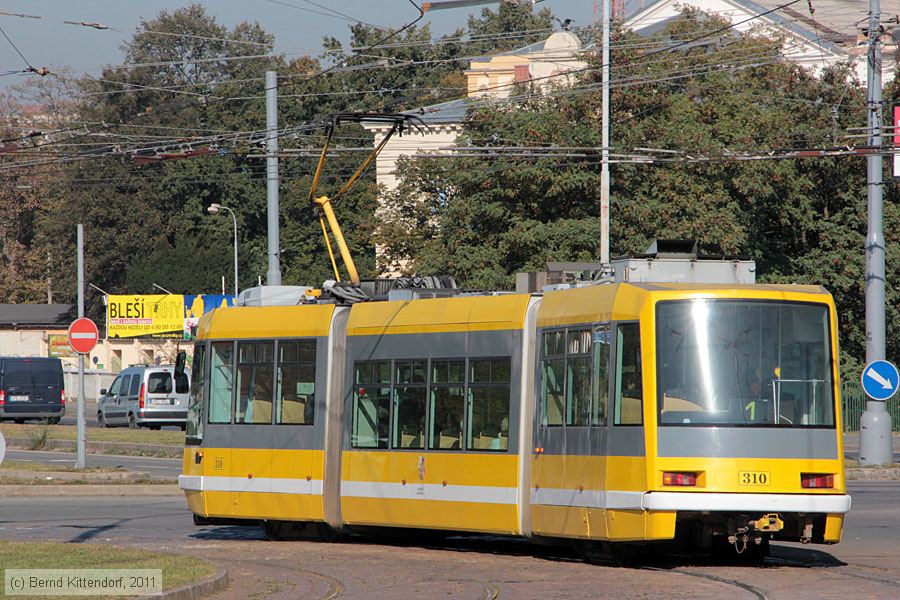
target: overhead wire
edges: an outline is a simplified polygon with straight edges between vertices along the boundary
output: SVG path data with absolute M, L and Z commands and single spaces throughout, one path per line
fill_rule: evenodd
M 663 51 L 666 51 L 671 50 L 675 47 L 677 47 L 682 44 L 686 43 L 687 42 L 682 42 L 679 44 L 674 45 L 676 46 L 670 46 L 663 49 Z M 713 32 L 711 33 L 707 33 L 696 38 L 694 38 L 694 40 L 709 36 L 714 34 L 717 32 Z M 790 2 L 785 4 L 780 7 L 776 7 L 776 9 L 772 9 L 777 11 L 777 8 L 781 8 L 781 7 L 788 6 L 795 3 L 800 0 L 795 0 L 795 2 Z M 738 24 L 732 24 L 730 27 L 736 26 Z M 716 31 L 721 31 L 728 28 L 723 28 L 719 30 Z M 394 32 L 394 36 L 395 35 L 400 32 L 398 31 L 399 32 Z M 647 55 L 645 55 L 641 57 L 643 58 Z M 506 87 L 504 86 L 497 86 L 500 87 Z M 153 126 L 149 126 L 147 127 L 151 127 Z M 773 11 L 768 11 L 771 12 Z
M 292 8 L 311 13 L 340 18 L 342 18 L 348 21 L 358 23 L 379 29 L 386 29 L 383 27 L 371 24 L 346 14 L 310 0 L 298 0 L 323 9 L 329 13 L 327 13 L 297 6 L 282 0 L 264 0 L 267 2 L 274 4 Z

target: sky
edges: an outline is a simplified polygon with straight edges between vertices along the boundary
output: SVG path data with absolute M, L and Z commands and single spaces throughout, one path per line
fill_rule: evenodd
M 221 23 L 230 28 L 243 21 L 257 21 L 267 31 L 275 35 L 277 51 L 288 55 L 319 54 L 323 36 L 333 36 L 347 43 L 350 21 L 320 8 L 325 7 L 367 23 L 397 27 L 415 18 L 417 13 L 407 0 L 199 0 L 189 1 L 167 0 L 0 0 L 0 12 L 21 13 L 43 17 L 38 19 L 0 15 L 0 27 L 25 58 L 20 57 L 9 41 L 0 36 L 0 74 L 26 69 L 26 62 L 37 68 L 73 68 L 82 73 L 98 74 L 104 65 L 120 63 L 122 59 L 120 48 L 143 17 L 149 21 L 162 10 L 172 10 L 195 3 L 202 4 Z M 548 7 L 562 20 L 572 17 L 576 26 L 588 26 L 594 17 L 594 0 L 544 0 L 537 7 Z M 468 7 L 427 13 L 423 23 L 430 23 L 434 35 L 446 34 L 464 26 L 470 14 L 479 14 L 482 7 Z M 16 74 L 0 75 L 0 88 L 5 88 L 34 75 Z M 105 30 L 66 24 L 65 20 L 101 24 L 125 31 Z

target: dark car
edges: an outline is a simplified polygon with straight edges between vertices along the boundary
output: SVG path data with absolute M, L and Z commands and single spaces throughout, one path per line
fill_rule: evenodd
M 65 396 L 62 364 L 58 358 L 25 357 L 0 357 L 0 420 L 13 420 L 19 424 L 28 419 L 40 419 L 57 424 L 65 413 Z

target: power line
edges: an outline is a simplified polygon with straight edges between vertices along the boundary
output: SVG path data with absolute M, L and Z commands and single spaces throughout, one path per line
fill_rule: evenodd
M 379 29 L 385 29 L 385 28 L 362 21 L 356 18 L 336 10 L 309 0 L 299 0 L 301 1 L 328 11 L 328 13 L 301 7 L 295 5 L 281 0 L 264 0 L 267 2 L 274 4 L 292 8 L 310 13 L 333 17 L 342 18 L 351 22 L 359 23 L 365 25 Z
M 6 33 L 1 27 L 0 31 L 19 56 L 20 56 L 25 63 L 29 70 L 33 69 L 31 63 L 26 59 L 24 55 Z

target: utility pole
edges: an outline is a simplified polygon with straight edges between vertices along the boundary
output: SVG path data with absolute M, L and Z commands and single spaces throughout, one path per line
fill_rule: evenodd
M 609 195 L 610 191 L 609 166 L 609 96 L 610 56 L 609 46 L 610 40 L 610 0 L 603 0 L 602 7 L 602 120 L 601 144 L 602 146 L 601 173 L 601 263 L 608 264 L 610 260 L 609 251 L 609 237 L 610 223 L 609 219 L 610 203 Z
M 870 0 L 868 64 L 867 75 L 867 112 L 868 144 L 877 150 L 867 157 L 867 215 L 865 300 L 866 318 L 866 363 L 885 359 L 885 244 L 883 232 L 882 156 L 879 151 L 882 146 L 882 70 L 880 8 L 880 0 Z M 860 465 L 867 466 L 889 464 L 893 462 L 891 431 L 891 418 L 884 401 L 879 401 L 868 398 L 860 423 Z
M 78 352 L 78 391 L 76 445 L 77 451 L 76 468 L 83 469 L 86 465 L 86 434 L 85 411 L 85 382 L 84 378 L 85 364 L 85 353 Z M 84 317 L 84 228 L 80 222 L 77 226 L 77 276 L 78 318 Z
M 266 71 L 266 92 L 267 190 L 268 268 L 266 278 L 268 286 L 280 286 L 282 282 L 279 261 L 280 254 L 279 247 L 279 200 L 278 141 L 277 94 L 277 75 L 275 71 Z

